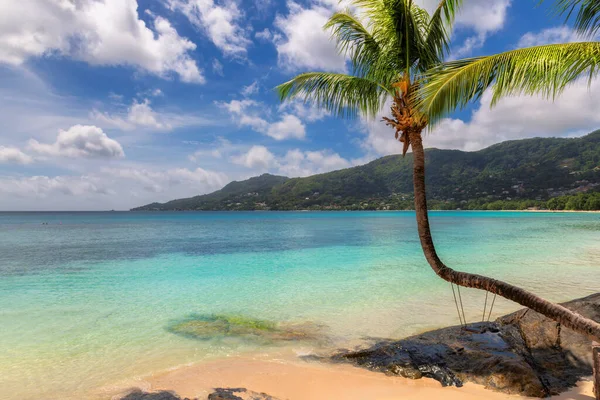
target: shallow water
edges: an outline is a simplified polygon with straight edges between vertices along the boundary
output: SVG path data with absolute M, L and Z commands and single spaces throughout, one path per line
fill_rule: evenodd
M 358 344 L 367 338 L 407 336 L 430 328 L 459 323 L 450 285 L 437 278 L 425 263 L 418 242 L 413 212 L 267 213 L 0 213 L 0 397 L 4 399 L 81 399 L 93 389 L 181 364 L 253 351 L 272 351 L 281 344 L 231 337 L 197 340 L 171 333 L 167 327 L 194 314 L 232 314 L 285 323 L 312 323 L 325 326 L 326 343 L 296 342 L 291 345 L 298 353 Z M 562 301 L 600 291 L 600 214 L 567 214 L 491 212 L 433 212 L 431 225 L 441 257 L 456 269 L 490 275 L 523 286 L 552 300 Z M 463 289 L 461 294 L 469 321 L 481 320 L 485 293 Z M 493 317 L 518 307 L 501 299 L 495 301 Z

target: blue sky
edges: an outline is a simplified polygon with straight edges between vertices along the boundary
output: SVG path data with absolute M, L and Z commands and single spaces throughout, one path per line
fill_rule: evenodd
M 304 176 L 360 164 L 400 150 L 389 128 L 378 121 L 342 121 L 301 103 L 280 105 L 272 88 L 299 72 L 314 70 L 345 71 L 346 62 L 321 28 L 329 15 L 341 8 L 337 0 L 267 1 L 225 0 L 24 0 L 19 2 L 0 0 L 0 177 L 0 210 L 92 210 L 125 209 L 155 201 L 162 201 L 215 191 L 230 181 L 243 179 L 266 172 L 291 176 Z M 507 98 L 490 111 L 488 94 L 468 109 L 446 118 L 425 140 L 426 146 L 473 151 L 504 140 L 538 136 L 578 136 L 600 127 L 600 90 L 578 81 L 556 103 L 534 97 Z M 489 54 L 529 45 L 580 40 L 563 21 L 552 16 L 546 7 L 536 7 L 537 0 L 466 0 L 453 33 L 452 58 Z M 416 0 L 430 10 L 439 0 Z

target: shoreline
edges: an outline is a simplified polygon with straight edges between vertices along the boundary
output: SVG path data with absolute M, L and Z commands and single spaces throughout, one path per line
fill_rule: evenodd
M 92 213 L 105 214 L 114 213 L 118 214 L 129 213 L 242 213 L 246 212 L 251 213 L 283 213 L 306 212 L 313 212 L 317 213 L 330 212 L 334 213 L 343 212 L 382 212 L 386 213 L 395 212 L 414 212 L 414 210 L 347 210 L 343 209 L 337 210 L 334 209 L 330 210 L 133 210 L 77 210 L 71 211 L 67 210 L 43 211 L 21 210 L 0 210 L 0 214 L 52 214 L 56 213 L 65 214 L 81 214 Z M 511 212 L 552 213 L 600 213 L 600 210 L 503 210 L 485 210 L 481 209 L 467 210 L 443 210 L 429 209 L 428 212 Z
M 442 387 L 438 381 L 426 378 L 414 380 L 397 376 L 391 376 L 348 365 L 330 364 L 312 361 L 305 361 L 289 354 L 258 353 L 252 356 L 234 356 L 177 367 L 166 371 L 158 371 L 152 375 L 133 380 L 120 387 L 105 388 L 96 398 L 118 400 L 132 391 L 155 392 L 167 391 L 184 398 L 203 400 L 216 388 L 236 388 L 241 387 L 257 392 L 263 392 L 282 400 L 329 400 L 335 398 L 347 400 L 396 400 L 415 399 L 432 400 L 442 398 L 446 400 L 490 400 L 531 399 L 527 397 L 500 393 L 472 383 L 467 383 L 462 387 Z M 562 394 L 550 397 L 555 400 L 586 399 L 593 394 L 593 386 L 591 381 L 585 379 L 578 382 L 577 386 Z
M 416 210 L 350 210 L 344 209 L 316 210 L 300 209 L 298 210 L 135 210 L 115 211 L 118 212 L 141 213 L 246 213 L 289 213 L 300 212 L 304 213 L 308 212 L 321 213 L 325 213 L 329 212 L 334 213 L 349 212 L 353 213 L 368 212 L 380 212 L 384 213 L 403 212 L 413 212 Z M 482 209 L 456 210 L 445 210 L 429 209 L 428 212 L 510 212 L 553 213 L 600 213 L 600 210 L 521 210 L 486 210 Z M 109 211 L 97 211 L 100 212 L 111 212 Z

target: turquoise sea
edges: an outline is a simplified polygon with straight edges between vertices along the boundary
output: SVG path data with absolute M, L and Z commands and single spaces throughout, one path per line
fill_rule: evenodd
M 324 325 L 330 348 L 359 344 L 367 338 L 396 338 L 459 322 L 450 286 L 433 275 L 420 251 L 413 212 L 368 212 L 140 213 L 0 213 L 0 399 L 84 399 L 95 390 L 128 379 L 190 363 L 247 352 L 268 351 L 269 344 L 231 339 L 197 340 L 171 333 L 166 327 L 193 314 L 233 314 L 284 322 L 309 322 Z M 447 264 L 458 269 L 485 274 L 523 286 L 551 300 L 562 301 L 600 291 L 600 214 L 575 213 L 571 214 L 504 212 L 433 212 L 431 225 L 440 254 Z M 481 320 L 485 294 L 479 291 L 462 290 L 465 311 L 470 321 Z M 493 317 L 519 307 L 506 301 L 496 300 Z M 290 343 L 298 354 L 323 350 L 307 343 Z

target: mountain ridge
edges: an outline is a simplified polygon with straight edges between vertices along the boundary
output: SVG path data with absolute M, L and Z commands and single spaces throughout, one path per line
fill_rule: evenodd
M 584 192 L 593 192 L 600 189 L 600 130 L 578 138 L 538 138 L 515 140 L 498 143 L 481 150 L 470 152 L 432 148 L 426 150 L 426 158 L 428 198 L 432 208 L 452 209 L 459 208 L 474 208 L 496 202 L 512 202 L 519 201 L 544 202 L 552 198 Z M 212 193 L 161 203 L 153 203 L 132 209 L 132 211 L 147 210 L 293 210 L 316 209 L 408 209 L 412 207 L 412 153 L 405 156 L 395 155 L 385 156 L 363 165 L 301 178 L 290 178 L 269 174 L 265 174 L 242 181 L 233 181 L 221 189 Z

